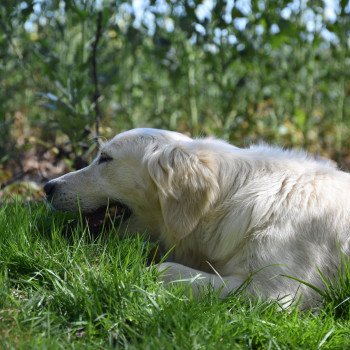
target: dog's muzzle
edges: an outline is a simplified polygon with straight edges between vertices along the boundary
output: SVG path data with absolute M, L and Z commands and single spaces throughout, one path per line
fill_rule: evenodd
M 109 210 L 109 208 L 112 208 L 112 212 L 114 212 L 117 217 L 129 218 L 131 216 L 132 212 L 129 207 L 122 203 L 118 201 L 114 201 L 107 199 L 106 204 L 88 212 L 84 213 L 85 216 L 89 216 L 96 217 L 99 221 L 101 216 L 104 216 Z M 46 182 L 43 188 L 45 193 L 47 202 L 52 204 L 53 198 L 57 189 L 57 183 L 53 180 Z

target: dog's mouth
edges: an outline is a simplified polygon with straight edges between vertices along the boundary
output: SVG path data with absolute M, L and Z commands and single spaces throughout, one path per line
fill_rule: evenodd
M 132 212 L 130 208 L 124 204 L 120 202 L 116 202 L 107 206 L 101 207 L 94 211 L 87 213 L 83 215 L 86 220 L 91 232 L 97 232 L 104 227 L 107 227 L 111 225 L 119 224 L 121 221 L 126 220 L 131 216 Z

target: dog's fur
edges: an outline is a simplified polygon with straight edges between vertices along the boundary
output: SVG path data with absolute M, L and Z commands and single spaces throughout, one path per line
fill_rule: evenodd
M 173 249 L 168 261 L 158 266 L 164 281 L 171 282 L 180 278 L 191 280 L 194 291 L 198 292 L 202 285 L 210 285 L 224 296 L 236 289 L 250 276 L 252 282 L 246 287 L 249 293 L 268 298 L 286 298 L 290 303 L 297 296 L 302 296 L 303 306 L 315 305 L 316 294 L 312 289 L 287 276 L 295 277 L 322 289 L 323 282 L 318 269 L 328 278 L 336 276 L 342 254 L 349 254 L 350 230 L 350 175 L 336 169 L 331 162 L 316 159 L 300 151 L 287 151 L 265 145 L 254 146 L 247 149 L 240 149 L 220 140 L 208 138 L 192 139 L 179 133 L 154 129 L 135 129 L 120 134 L 102 146 L 100 154 L 91 165 L 79 171 L 73 172 L 51 181 L 50 200 L 57 210 L 76 211 L 79 206 L 83 212 L 90 212 L 110 202 L 122 202 L 132 210 L 131 222 L 137 223 L 138 230 L 146 230 L 167 249 Z

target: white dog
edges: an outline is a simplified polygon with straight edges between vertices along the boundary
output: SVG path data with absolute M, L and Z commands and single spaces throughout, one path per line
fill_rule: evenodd
M 342 253 L 348 254 L 350 241 L 350 177 L 347 173 L 337 170 L 331 162 L 315 159 L 302 152 L 284 150 L 263 145 L 242 149 L 230 145 L 223 141 L 209 138 L 193 139 L 175 132 L 153 129 L 135 129 L 120 134 L 102 146 L 101 152 L 91 165 L 79 171 L 72 172 L 47 183 L 45 191 L 54 208 L 59 210 L 91 212 L 110 202 L 123 203 L 132 211 L 132 221 L 137 222 L 139 230 L 145 230 L 167 250 L 172 249 L 169 261 L 158 266 L 164 281 L 171 282 L 181 279 L 191 283 L 196 293 L 204 286 L 210 285 L 224 296 L 240 287 L 248 277 L 251 281 L 245 290 L 249 293 L 266 298 L 285 298 L 289 302 L 300 296 L 304 306 L 314 305 L 317 295 L 311 288 L 295 279 L 302 280 L 322 289 L 323 283 L 319 271 L 328 278 L 336 277 Z

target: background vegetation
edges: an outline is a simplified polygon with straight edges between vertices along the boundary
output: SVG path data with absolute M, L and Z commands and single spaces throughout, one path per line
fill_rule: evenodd
M 92 138 L 95 134 L 95 101 L 98 101 L 101 118 L 100 134 L 107 138 L 124 129 L 143 126 L 175 129 L 195 135 L 213 134 L 241 145 L 262 140 L 288 146 L 304 147 L 313 152 L 332 157 L 346 166 L 349 161 L 350 75 L 350 1 L 264 0 L 234 1 L 208 0 L 197 2 L 192 0 L 120 1 L 39 0 L 25 1 L 2 0 L 0 7 L 0 165 L 0 179 L 3 187 L 26 175 L 39 181 L 71 168 L 82 167 L 94 152 Z M 93 78 L 94 58 L 96 62 L 97 89 Z

